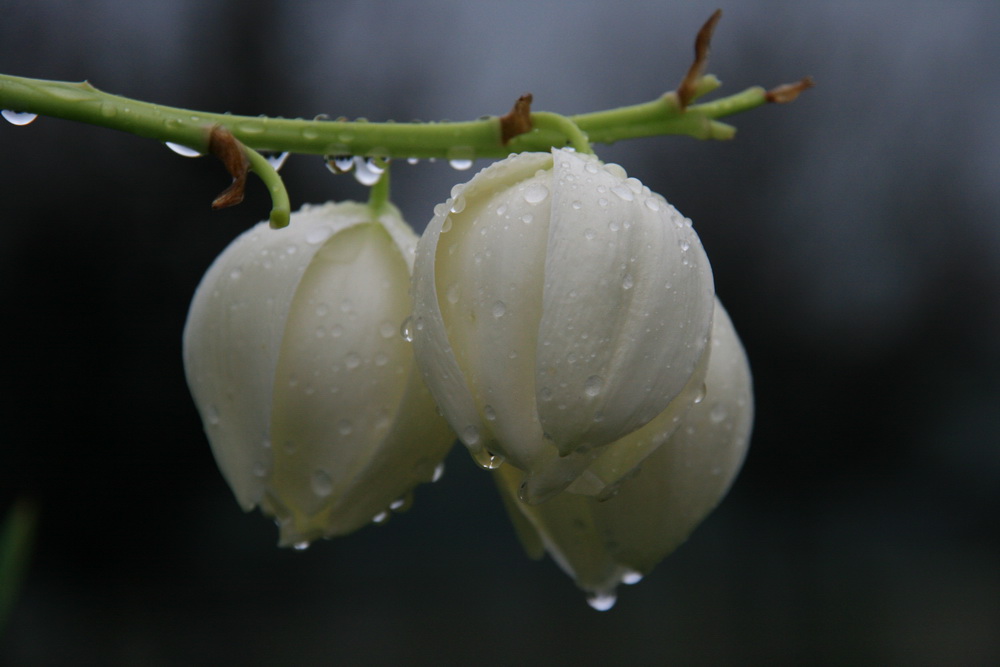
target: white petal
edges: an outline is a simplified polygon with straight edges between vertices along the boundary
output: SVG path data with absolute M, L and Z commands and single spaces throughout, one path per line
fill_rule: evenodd
M 521 154 L 516 158 L 496 163 L 478 174 L 432 219 L 418 245 L 414 276 L 414 348 L 427 383 L 447 419 L 470 450 L 482 456 L 486 447 L 518 465 L 529 467 L 551 444 L 544 440 L 538 422 L 533 389 L 535 336 L 541 301 L 541 277 L 547 228 L 547 207 L 528 202 L 523 194 L 532 186 L 545 187 L 548 171 L 552 157 L 548 154 Z
M 282 230 L 271 230 L 264 222 L 245 232 L 218 257 L 203 278 L 192 301 L 184 331 L 184 359 L 188 383 L 203 420 L 219 467 L 243 508 L 248 511 L 258 503 L 263 493 L 265 474 L 271 467 L 270 416 L 273 384 L 286 321 L 299 281 L 314 255 L 331 235 L 366 219 L 361 207 L 350 215 L 331 216 L 331 204 L 297 212 L 295 222 Z
M 632 179 L 626 180 L 617 165 L 605 166 L 591 156 L 556 150 L 554 155 L 553 198 L 537 359 L 536 382 L 538 394 L 552 397 L 538 404 L 542 426 L 563 454 L 608 444 L 644 425 L 661 412 L 683 390 L 703 353 L 711 326 L 714 287 L 709 262 L 695 233 L 675 209 Z
M 705 398 L 688 409 L 675 433 L 643 462 L 639 474 L 623 483 L 618 494 L 604 502 L 566 491 L 539 505 L 529 505 L 515 500 L 522 475 L 512 468 L 495 477 L 530 555 L 536 555 L 539 542 L 582 589 L 598 594 L 608 594 L 630 574 L 649 572 L 658 562 L 676 548 L 723 497 L 744 460 L 752 423 L 753 407 L 750 374 L 745 355 L 725 310 L 716 304 Z

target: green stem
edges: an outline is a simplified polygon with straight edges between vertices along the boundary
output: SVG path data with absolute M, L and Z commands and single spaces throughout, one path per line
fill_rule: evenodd
M 565 138 L 563 143 L 567 142 L 579 152 L 590 154 L 594 152 L 588 138 L 578 125 L 565 116 L 549 112 L 532 112 L 531 119 L 533 128 L 541 132 L 549 130 L 562 134 Z
M 251 168 L 258 176 L 268 189 L 272 200 L 272 208 L 269 219 L 270 226 L 275 229 L 287 226 L 290 218 L 290 203 L 288 193 L 280 176 L 268 160 L 256 151 L 244 146 L 244 152 L 250 163 Z
M 370 187 L 369 194 L 368 205 L 374 218 L 380 216 L 385 206 L 389 202 L 390 182 L 390 164 L 386 162 L 379 166 L 384 167 L 384 171 L 379 179 Z
M 270 118 L 201 112 L 153 104 L 102 92 L 87 82 L 75 83 L 0 75 L 0 108 L 52 116 L 125 131 L 148 138 L 179 143 L 205 153 L 211 127 L 222 124 L 243 144 L 256 150 L 329 155 L 357 155 L 406 158 L 500 158 L 513 151 L 542 150 L 566 142 L 566 126 L 552 128 L 547 115 L 541 126 L 502 145 L 498 117 L 490 117 L 475 121 L 430 123 L 380 123 Z M 567 117 L 593 143 L 612 143 L 623 139 L 661 134 L 682 134 L 704 139 L 732 138 L 734 129 L 713 119 L 753 108 L 766 102 L 763 88 L 752 88 L 732 96 L 680 110 L 672 92 L 653 101 L 609 110 Z M 699 85 L 699 95 L 718 86 L 715 77 L 705 76 Z

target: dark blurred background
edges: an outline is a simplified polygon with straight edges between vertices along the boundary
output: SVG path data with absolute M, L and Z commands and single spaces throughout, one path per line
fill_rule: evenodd
M 551 560 L 532 562 L 523 555 L 487 475 L 456 449 L 439 484 L 421 487 L 409 514 L 299 553 L 276 548 L 276 528 L 257 513 L 243 515 L 216 468 L 183 379 L 179 342 L 189 300 L 203 271 L 226 243 L 269 211 L 264 189 L 253 179 L 243 206 L 213 213 L 208 203 L 230 180 L 215 159 L 186 160 L 147 139 L 44 117 L 23 128 L 0 122 L 0 347 L 3 351 L 0 453 L 0 511 L 26 496 L 41 509 L 36 547 L 17 607 L 0 642 L 0 663 L 15 665 L 991 664 L 1000 662 L 1000 133 L 1000 5 L 994 2 L 457 2 L 173 2 L 0 2 L 0 72 L 46 78 L 90 81 L 103 90 L 170 105 L 243 114 L 461 120 L 505 112 L 520 93 L 531 91 L 537 110 L 578 113 L 649 100 L 676 85 L 689 63 L 695 31 L 718 5 L 724 9 L 709 69 L 725 81 L 722 94 L 814 76 L 819 86 L 789 106 L 759 109 L 733 118 L 739 137 L 725 144 L 668 136 L 597 148 L 603 159 L 618 162 L 694 220 L 714 265 L 717 287 L 748 349 L 756 381 L 757 423 L 747 464 L 727 499 L 690 540 L 638 586 L 624 588 L 613 611 L 596 613 Z M 419 230 L 455 182 L 472 176 L 440 162 L 394 169 L 394 200 Z M 315 156 L 293 156 L 283 171 L 294 204 L 366 196 L 350 176 L 333 177 Z

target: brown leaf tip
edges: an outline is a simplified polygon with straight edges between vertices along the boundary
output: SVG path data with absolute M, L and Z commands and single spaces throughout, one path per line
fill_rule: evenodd
M 797 82 L 781 85 L 766 92 L 766 101 L 770 103 L 784 104 L 794 101 L 801 93 L 810 88 L 814 87 L 815 83 L 812 77 L 807 76 Z
M 219 209 L 228 207 L 241 203 L 244 197 L 247 178 L 250 168 L 250 164 L 242 145 L 232 134 L 228 129 L 221 125 L 217 125 L 212 128 L 209 139 L 209 152 L 220 159 L 233 179 L 231 185 L 218 195 L 212 203 L 212 209 Z
M 676 92 L 680 108 L 684 110 L 694 98 L 697 88 L 697 83 L 706 70 L 709 56 L 712 37 L 715 29 L 722 15 L 722 9 L 717 9 L 700 29 L 696 37 L 694 50 L 695 54 L 694 60 L 678 87 Z
M 532 93 L 526 93 L 520 96 L 508 113 L 500 117 L 501 139 L 503 145 L 505 145 L 513 138 L 521 134 L 528 132 L 532 129 L 531 115 L 531 105 L 533 98 Z

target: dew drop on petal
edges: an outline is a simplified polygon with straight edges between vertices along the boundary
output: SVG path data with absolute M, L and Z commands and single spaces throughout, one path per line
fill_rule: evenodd
M 644 203 L 647 208 L 653 211 L 659 211 L 660 207 L 659 203 L 655 197 L 649 197 L 645 199 Z
M 317 496 L 326 497 L 332 493 L 333 489 L 333 485 L 332 480 L 329 475 L 325 470 L 319 469 L 314 471 L 311 477 L 311 486 L 313 491 Z
M 373 517 L 372 522 L 376 524 L 383 524 L 388 521 L 390 515 L 389 511 L 382 511 L 377 514 Z
M 622 283 L 623 289 L 627 290 L 631 289 L 634 285 L 634 280 L 631 274 L 626 274 L 624 278 Z
M 617 600 L 615 593 L 597 593 L 588 595 L 587 600 L 588 604 L 594 609 L 598 611 L 606 611 L 611 609 L 615 604 Z
M 624 201 L 633 201 L 634 197 L 633 192 L 629 188 L 624 185 L 619 184 L 612 187 L 611 191 Z
M 715 404 L 710 411 L 709 416 L 711 422 L 717 424 L 722 422 L 728 417 L 728 412 L 725 404 L 720 402 Z
M 544 201 L 548 196 L 549 192 L 547 187 L 539 183 L 535 183 L 528 187 L 525 191 L 523 196 L 525 201 L 530 204 L 538 204 Z
M 699 388 L 693 399 L 693 404 L 700 404 L 704 399 L 707 393 L 707 386 L 703 383 Z
M 506 312 L 506 306 L 503 301 L 498 300 L 494 304 L 492 308 L 492 314 L 495 319 L 498 319 L 504 316 Z
M 585 381 L 584 388 L 585 393 L 587 396 L 594 397 L 598 396 L 601 392 L 603 387 L 603 379 L 597 375 L 592 375 Z
M 19 112 L 5 109 L 0 112 L 3 118 L 12 124 L 19 126 L 24 126 L 29 124 L 37 118 L 37 114 L 26 112 Z
M 413 325 L 413 320 L 412 316 L 408 316 L 401 325 L 400 329 L 400 333 L 403 339 L 407 342 L 412 342 L 414 338 Z
M 433 483 L 439 481 L 442 477 L 445 471 L 445 466 L 443 462 L 437 465 L 434 470 L 432 475 L 431 482 Z
M 483 410 L 484 416 L 487 421 L 495 421 L 496 415 L 494 408 L 490 405 L 485 405 Z
M 479 429 L 474 425 L 470 424 L 463 428 L 461 435 L 461 441 L 467 445 L 475 445 L 480 439 Z
M 180 156 L 193 158 L 202 156 L 201 152 L 183 145 L 172 142 L 165 142 L 165 145 L 172 151 Z

